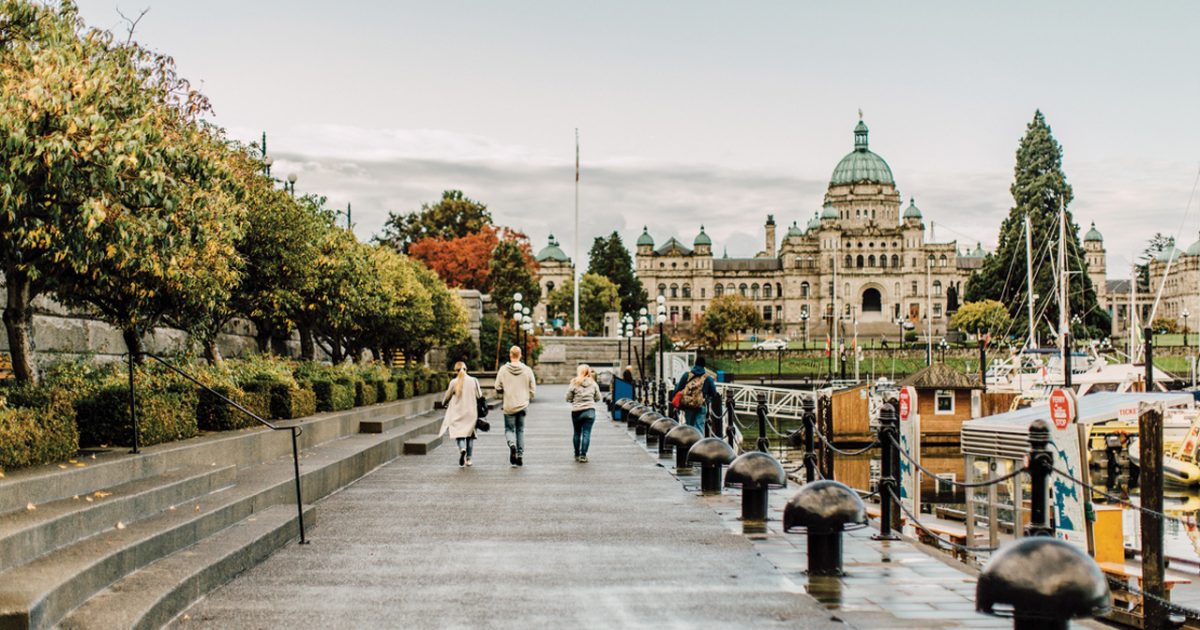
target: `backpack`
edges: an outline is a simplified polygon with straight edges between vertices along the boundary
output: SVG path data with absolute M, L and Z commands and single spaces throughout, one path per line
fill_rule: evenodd
M 704 387 L 707 376 L 706 374 L 697 375 L 693 374 L 681 391 L 680 404 L 680 409 L 697 410 L 702 408 L 705 403 Z

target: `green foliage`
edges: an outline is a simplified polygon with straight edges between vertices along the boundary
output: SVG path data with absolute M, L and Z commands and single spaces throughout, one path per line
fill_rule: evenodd
M 1181 332 L 1181 331 L 1177 323 L 1174 319 L 1167 317 L 1156 317 L 1152 322 L 1150 327 L 1156 334 L 1173 334 Z
M 447 358 L 446 369 L 451 370 L 456 362 L 461 361 L 465 363 L 470 371 L 480 369 L 481 361 L 481 356 L 480 347 L 472 337 L 467 333 L 462 335 L 446 347 Z
M 149 379 L 143 379 L 143 385 L 137 388 L 137 409 L 140 445 L 146 446 L 193 437 L 197 434 L 197 394 L 195 389 L 178 385 L 167 386 L 163 381 L 145 382 Z M 81 446 L 132 446 L 132 424 L 129 414 L 129 387 L 116 385 L 103 387 L 93 395 L 75 402 Z
M 197 426 L 200 430 L 211 431 L 225 431 L 257 426 L 261 426 L 255 419 L 231 405 L 220 397 L 206 390 L 199 390 L 196 411 Z M 228 386 L 217 386 L 212 389 L 222 396 L 231 400 L 264 419 L 271 419 L 271 396 L 269 391 L 248 391 Z
M 396 400 L 398 391 L 397 382 L 389 380 L 374 381 L 377 388 L 377 401 L 382 402 L 388 402 Z
M 724 295 L 711 301 L 706 311 L 701 317 L 696 330 L 696 337 L 702 347 L 712 349 L 720 348 L 728 337 L 741 331 L 762 327 L 761 315 L 751 302 L 739 295 Z
M 984 332 L 993 332 L 1001 335 L 1008 330 L 1011 322 L 1007 307 L 998 301 L 994 300 L 986 300 L 978 302 L 964 302 L 951 318 L 949 327 L 969 333 Z
M 648 296 L 643 286 L 634 273 L 634 261 L 629 251 L 625 246 L 618 231 L 614 231 L 606 238 L 597 236 L 589 253 L 589 265 L 586 273 L 604 277 L 616 285 L 620 299 L 620 313 L 635 313 L 648 304 Z M 581 291 L 585 287 L 581 284 Z
M 378 400 L 379 387 L 376 381 L 355 380 L 355 406 L 366 406 L 375 404 Z
M 327 380 L 316 380 L 311 382 L 317 401 L 317 410 L 322 412 L 348 410 L 354 407 L 356 394 L 354 381 L 349 379 L 342 379 L 337 381 Z
M 75 410 L 68 391 L 57 388 L 36 388 L 28 386 L 0 391 L 0 470 L 23 467 L 65 460 L 78 450 L 79 440 Z
M 448 190 L 443 192 L 441 200 L 434 204 L 422 204 L 421 211 L 403 214 L 390 212 L 383 228 L 383 233 L 376 238 L 378 242 L 386 244 L 399 251 L 405 251 L 412 242 L 425 238 L 453 239 L 473 234 L 492 224 L 492 218 L 485 204 L 470 199 L 458 190 Z
M 540 298 L 541 289 L 536 276 L 536 265 L 530 255 L 527 241 L 509 240 L 502 240 L 497 245 L 489 262 L 492 298 L 502 315 L 511 315 L 512 297 L 516 292 L 522 295 L 522 305 L 532 308 L 537 304 Z
M 1062 168 L 1062 149 L 1051 133 L 1042 113 L 1037 111 L 1017 149 L 1013 183 L 1010 190 L 1015 203 L 1001 227 L 999 245 L 985 260 L 982 269 L 970 278 L 965 293 L 966 301 L 996 300 L 1006 305 L 1013 322 L 1013 331 L 993 331 L 1023 337 L 1028 334 L 1024 221 L 1026 216 L 1030 217 L 1032 225 L 1034 292 L 1039 296 L 1034 311 L 1043 314 L 1037 327 L 1043 336 L 1053 333 L 1045 322 L 1057 322 L 1059 308 L 1055 295 L 1056 278 L 1052 268 L 1058 241 L 1059 208 L 1070 204 L 1073 194 Z M 1109 329 L 1109 316 L 1097 304 L 1096 292 L 1088 277 L 1086 261 L 1071 213 L 1067 211 L 1067 259 L 1071 270 L 1081 272 L 1071 277 L 1070 312 L 1085 315 L 1090 337 Z
M 605 313 L 618 311 L 621 307 L 618 286 L 608 279 L 599 275 L 589 273 L 584 275 L 580 285 L 580 325 L 583 330 L 594 335 L 603 333 L 603 320 Z M 552 317 L 565 313 L 569 319 L 574 307 L 574 278 L 568 278 L 547 297 L 547 308 Z
M 301 388 L 292 383 L 284 382 L 272 382 L 261 380 L 246 383 L 242 388 L 248 393 L 266 393 L 269 397 L 269 416 L 263 416 L 275 419 L 294 419 L 308 416 L 316 413 L 317 402 L 315 393 L 310 389 Z

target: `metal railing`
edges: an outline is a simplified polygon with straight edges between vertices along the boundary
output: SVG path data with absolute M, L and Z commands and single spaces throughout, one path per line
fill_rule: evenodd
M 152 359 L 169 370 L 250 417 L 262 425 L 274 431 L 289 431 L 291 438 L 295 491 L 300 544 L 308 544 L 303 517 L 303 506 L 299 465 L 298 436 L 303 433 L 303 428 L 297 425 L 285 426 L 277 425 L 261 417 L 240 404 L 201 382 L 196 378 L 161 357 L 148 352 L 141 352 L 142 356 Z M 136 412 L 136 393 L 134 379 L 134 360 L 131 353 L 129 360 L 130 411 L 133 430 L 134 453 L 138 453 L 139 429 Z

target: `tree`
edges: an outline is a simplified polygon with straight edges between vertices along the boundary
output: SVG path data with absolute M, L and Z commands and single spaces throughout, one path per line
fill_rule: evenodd
M 951 328 L 970 333 L 987 332 L 1003 334 L 1008 331 L 1011 321 L 1007 308 L 1000 302 L 993 300 L 986 300 L 978 302 L 964 302 L 952 316 L 949 324 Z
M 720 349 L 728 337 L 741 331 L 761 327 L 763 323 L 761 315 L 752 303 L 744 297 L 734 294 L 728 294 L 712 299 L 705 313 L 701 317 L 696 329 L 696 340 L 704 347 L 714 350 Z
M 1179 326 L 1174 319 L 1166 317 L 1158 317 L 1153 320 L 1150 327 L 1155 333 L 1162 334 L 1174 334 L 1180 332 Z
M 1150 239 L 1148 244 L 1139 257 L 1135 266 L 1138 291 L 1151 291 L 1149 270 L 1150 264 L 1158 254 L 1169 247 L 1174 246 L 1174 239 L 1157 232 Z
M 579 300 L 581 329 L 590 334 L 599 334 L 603 333 L 604 315 L 609 312 L 614 312 L 620 307 L 619 290 L 616 284 L 604 277 L 596 274 L 588 273 L 581 279 Z M 552 317 L 562 313 L 570 314 L 574 307 L 574 278 L 569 278 L 560 286 L 555 288 L 547 298 L 547 312 Z
M 511 312 L 513 294 L 518 292 L 522 294 L 522 305 L 532 308 L 539 302 L 541 289 L 536 276 L 537 267 L 530 252 L 527 240 L 514 237 L 501 240 L 495 248 L 489 261 L 489 273 L 492 299 L 504 316 L 508 316 Z
M 635 275 L 633 259 L 617 231 L 613 231 L 607 238 L 597 236 L 589 253 L 589 264 L 587 273 L 599 275 L 609 279 L 617 286 L 620 297 L 620 311 L 624 313 L 636 313 L 648 303 L 648 295 Z
M 408 249 L 409 255 L 423 263 L 432 270 L 448 285 L 452 287 L 488 292 L 490 287 L 490 268 L 488 263 L 496 246 L 499 242 L 498 229 L 485 224 L 478 232 L 455 238 L 426 237 L 412 242 Z
M 408 252 L 411 244 L 424 238 L 434 238 L 446 240 L 459 238 L 480 232 L 484 227 L 492 224 L 492 218 L 485 204 L 470 199 L 458 190 L 448 190 L 443 192 L 441 200 L 434 204 L 422 204 L 421 211 L 402 214 L 391 211 L 384 225 L 382 234 L 375 239 L 379 242 L 387 244 L 402 252 Z
M 1062 149 L 1051 133 L 1042 113 L 1037 111 L 1018 147 L 1011 191 L 1015 204 L 1002 224 L 998 248 L 985 259 L 982 269 L 969 279 L 965 294 L 966 301 L 997 300 L 1006 305 L 1014 322 L 1013 333 L 1025 337 L 1029 329 L 1026 312 L 1026 261 L 1024 223 L 1026 215 L 1031 219 L 1033 243 L 1034 292 L 1039 295 L 1034 311 L 1041 314 L 1034 328 L 1051 335 L 1057 326 L 1059 306 L 1055 297 L 1057 279 L 1052 268 L 1058 242 L 1059 207 L 1067 207 L 1074 196 L 1062 168 Z M 1109 328 L 1108 314 L 1097 305 L 1096 292 L 1090 281 L 1078 234 L 1079 229 L 1067 210 L 1067 257 L 1071 270 L 1080 272 L 1071 276 L 1071 287 L 1068 298 L 1071 313 L 1079 315 L 1093 335 Z

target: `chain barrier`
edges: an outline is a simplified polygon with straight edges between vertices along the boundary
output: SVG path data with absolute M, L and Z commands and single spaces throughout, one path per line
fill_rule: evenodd
M 1138 597 L 1152 600 L 1164 608 L 1167 612 L 1181 615 L 1189 619 L 1200 619 L 1200 610 L 1184 606 L 1141 590 L 1128 581 L 1106 574 L 1107 579 L 1111 588 L 1115 587 L 1128 592 Z
M 901 502 L 893 491 L 888 490 L 888 494 L 891 499 L 911 521 L 913 525 L 924 532 L 928 536 L 944 544 L 953 548 L 968 552 L 995 552 L 1000 547 L 973 547 L 956 543 L 945 538 L 923 525 L 917 517 Z
M 1099 489 L 1092 485 L 1084 482 L 1068 473 L 1057 468 L 1051 470 L 1056 474 L 1067 479 L 1080 486 L 1107 499 L 1124 507 L 1134 509 L 1140 512 L 1152 515 L 1164 520 L 1172 521 L 1181 525 L 1188 525 L 1185 521 L 1179 518 L 1141 506 L 1117 495 L 1114 495 Z
M 907 453 L 906 453 L 893 438 L 892 443 L 898 453 L 919 471 L 929 477 L 935 479 L 940 483 L 946 483 L 957 487 L 968 488 L 979 488 L 994 485 L 1008 481 L 1023 473 L 1029 472 L 1029 468 L 1023 467 L 1015 470 L 1007 474 L 997 477 L 978 482 L 960 482 L 948 479 L 940 478 L 935 473 L 924 467 L 917 462 Z
M 813 431 L 818 440 L 835 453 L 847 457 L 859 456 L 877 447 L 881 444 L 878 440 L 873 441 L 872 443 L 863 448 L 851 451 L 842 450 L 834 446 L 831 440 L 822 433 L 814 421 L 813 427 Z

